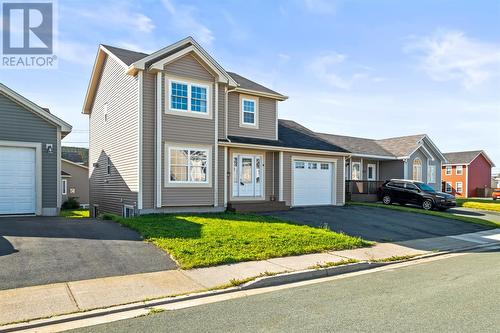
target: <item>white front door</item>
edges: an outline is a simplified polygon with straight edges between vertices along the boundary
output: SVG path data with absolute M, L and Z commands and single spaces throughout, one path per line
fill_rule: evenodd
M 36 168 L 35 149 L 31 148 L 13 147 L 0 147 L 0 215 L 7 214 L 34 214 L 36 210 L 36 179 L 35 172 Z
M 262 157 L 258 155 L 233 155 L 233 197 L 262 197 Z

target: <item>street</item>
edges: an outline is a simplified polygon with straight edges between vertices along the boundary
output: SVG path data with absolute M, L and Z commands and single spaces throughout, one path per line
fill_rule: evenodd
M 403 267 L 365 274 L 314 284 L 173 311 L 167 311 L 133 319 L 120 321 L 77 330 L 73 332 L 235 332 L 334 331 L 385 331 L 405 331 L 474 332 L 497 331 L 500 326 L 499 306 L 500 290 L 500 248 L 490 249 L 482 252 L 465 254 Z

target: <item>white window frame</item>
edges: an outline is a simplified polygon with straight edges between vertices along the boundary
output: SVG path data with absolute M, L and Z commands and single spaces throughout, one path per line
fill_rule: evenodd
M 132 215 L 128 217 L 135 217 L 135 207 L 133 205 L 129 205 L 125 204 L 123 207 L 122 216 L 125 218 L 127 218 L 126 213 L 127 210 L 132 210 Z
M 450 176 L 448 175 L 452 175 L 452 167 L 451 165 L 449 166 L 445 166 L 445 175 Z
M 463 175 L 463 167 L 462 165 L 458 165 L 456 166 L 455 167 L 455 174 L 458 175 Z M 460 169 L 460 174 L 459 172 Z
M 367 164 L 367 180 L 371 181 L 375 181 L 376 179 L 376 164 L 375 164 L 369 163 L 371 164 Z M 372 177 L 369 177 L 369 169 L 372 168 L 373 168 Z
M 427 174 L 427 183 L 430 184 L 435 184 L 436 182 L 436 166 L 433 164 L 428 163 Z
M 174 78 L 167 78 L 167 83 L 168 83 L 166 91 L 167 95 L 167 104 L 165 113 L 188 116 L 195 117 L 207 118 L 211 118 L 211 106 L 212 102 L 211 97 L 211 84 L 207 82 L 202 82 L 190 80 L 191 81 Z M 187 110 L 172 108 L 172 83 L 176 83 L 180 84 L 187 85 Z M 205 88 L 207 96 L 207 108 L 206 112 L 194 111 L 191 110 L 191 106 L 192 94 L 191 88 L 192 86 Z
M 455 185 L 455 192 L 461 194 L 463 193 L 463 183 L 461 182 L 456 182 Z
M 165 187 L 212 187 L 211 177 L 212 171 L 212 148 L 205 146 L 185 146 L 165 145 L 165 164 L 164 181 Z M 171 165 L 170 161 L 171 151 L 173 150 L 189 150 L 204 151 L 207 156 L 207 163 L 206 180 L 202 182 L 198 181 L 170 181 L 170 171 Z M 189 166 L 188 168 L 188 177 L 189 175 Z M 189 164 L 189 158 L 188 161 Z
M 351 165 L 351 180 L 363 180 L 363 173 L 361 167 L 361 163 L 359 162 L 352 162 Z M 355 179 L 354 176 L 354 166 L 357 165 L 359 166 L 359 179 Z
M 257 129 L 259 128 L 258 123 L 259 125 L 259 98 L 257 97 L 245 95 L 240 95 L 240 127 L 244 127 Z M 244 101 L 250 101 L 254 103 L 254 121 L 255 122 L 251 123 L 244 122 L 244 109 L 243 107 Z
M 423 175 L 422 161 L 421 159 L 417 157 L 412 162 L 412 180 L 415 181 L 422 181 Z M 415 167 L 420 167 L 420 179 L 416 179 L 416 176 Z M 415 164 L 416 161 L 418 161 L 421 163 L 419 164 Z
M 62 195 L 67 195 L 67 190 L 68 186 L 67 179 L 62 179 L 61 184 L 62 187 L 61 192 Z
M 452 193 L 453 191 L 452 183 L 450 182 L 446 182 L 445 185 L 445 192 L 448 193 Z M 448 187 L 449 185 L 449 189 Z

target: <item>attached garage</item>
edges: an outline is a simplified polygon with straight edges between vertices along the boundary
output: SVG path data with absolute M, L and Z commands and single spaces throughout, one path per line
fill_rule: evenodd
M 336 204 L 335 192 L 336 186 L 335 179 L 336 167 L 336 163 L 327 161 L 301 160 L 293 160 L 292 165 L 292 206 L 328 205 Z

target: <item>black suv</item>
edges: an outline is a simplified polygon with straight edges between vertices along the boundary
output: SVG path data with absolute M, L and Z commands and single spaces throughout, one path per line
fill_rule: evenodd
M 437 192 L 430 186 L 422 182 L 407 180 L 403 180 L 393 179 L 384 183 L 379 190 L 379 198 L 384 204 L 388 205 L 395 202 L 401 205 L 410 204 L 420 205 L 424 210 L 430 210 L 434 208 L 441 210 L 445 210 L 456 206 L 456 200 L 454 196 L 443 192 Z

